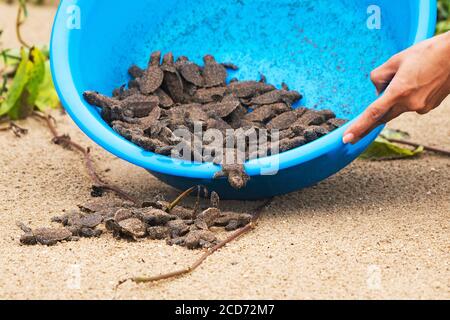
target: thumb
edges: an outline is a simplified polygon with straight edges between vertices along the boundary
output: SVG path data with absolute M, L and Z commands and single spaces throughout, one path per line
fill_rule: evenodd
M 392 80 L 395 76 L 400 66 L 400 60 L 401 60 L 399 56 L 394 56 L 385 63 L 372 71 L 370 76 L 373 83 L 377 90 L 377 94 L 381 94 L 388 86 Z

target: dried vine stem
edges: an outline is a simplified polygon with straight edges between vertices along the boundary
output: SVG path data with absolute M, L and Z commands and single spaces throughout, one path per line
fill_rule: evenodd
M 79 144 L 71 140 L 70 136 L 66 135 L 60 135 L 57 130 L 55 123 L 55 119 L 49 115 L 36 112 L 32 113 L 37 117 L 45 121 L 53 137 L 52 141 L 56 144 L 68 149 L 73 149 L 80 152 L 84 156 L 85 164 L 88 173 L 92 181 L 94 186 L 102 190 L 112 192 L 116 194 L 120 197 L 124 199 L 132 202 L 137 205 L 140 205 L 141 203 L 138 199 L 130 195 L 126 192 L 122 190 L 118 187 L 108 184 L 102 180 L 97 173 L 95 169 L 94 163 L 91 156 L 90 148 L 84 148 Z
M 167 211 L 169 213 L 176 207 L 177 207 L 179 203 L 192 193 L 196 188 L 197 187 L 191 187 L 191 188 L 185 191 L 181 194 L 168 206 Z
M 272 203 L 273 199 L 270 199 L 260 206 L 254 211 L 252 222 L 243 228 L 234 233 L 226 239 L 204 253 L 198 260 L 194 262 L 191 266 L 184 269 L 169 273 L 153 277 L 138 277 L 126 279 L 119 282 L 116 287 L 117 288 L 121 285 L 129 281 L 132 281 L 138 284 L 142 284 L 155 282 L 174 278 L 190 274 L 203 264 L 209 257 L 227 245 L 231 243 L 244 235 L 249 233 L 256 228 L 257 224 L 262 213 L 268 206 Z
M 442 154 L 448 156 L 450 156 L 450 150 L 446 150 L 441 148 L 428 146 L 423 145 L 413 142 L 397 139 L 390 139 L 386 137 L 384 137 L 384 138 L 393 143 L 396 143 L 411 146 L 417 148 L 422 147 L 425 149 L 424 150 L 436 153 Z
M 27 48 L 31 48 L 31 47 L 23 38 L 21 32 L 21 26 L 24 24 L 25 20 L 26 19 L 22 19 L 23 13 L 24 15 L 25 2 L 19 1 L 19 4 L 17 12 L 16 23 L 16 35 L 18 40 L 23 46 Z
M 3 127 L 0 128 L 0 131 L 11 131 L 15 136 L 19 138 L 28 133 L 28 130 L 19 126 L 13 122 L 11 121 L 9 121 L 7 126 Z

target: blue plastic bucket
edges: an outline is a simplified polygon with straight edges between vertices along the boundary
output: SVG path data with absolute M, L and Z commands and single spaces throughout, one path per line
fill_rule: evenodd
M 305 94 L 302 104 L 310 108 L 332 109 L 341 117 L 355 119 L 376 97 L 369 76 L 371 70 L 397 52 L 433 35 L 436 22 L 436 0 L 372 0 L 368 1 L 288 0 L 168 0 L 164 1 L 150 0 L 117 1 L 105 0 L 63 0 L 56 15 L 51 42 L 51 58 L 54 81 L 61 100 L 67 111 L 84 133 L 109 152 L 147 170 L 161 180 L 179 189 L 184 189 L 200 184 L 218 192 L 225 199 L 258 199 L 284 194 L 314 185 L 339 171 L 358 157 L 379 134 L 380 127 L 356 145 L 342 145 L 344 127 L 310 144 L 282 154 L 247 163 L 245 168 L 252 178 L 247 187 L 239 191 L 231 188 L 225 179 L 213 180 L 213 176 L 221 168 L 212 164 L 198 164 L 176 160 L 147 152 L 116 134 L 101 118 L 97 109 L 87 104 L 81 94 L 86 90 L 96 90 L 108 95 L 128 80 L 127 69 L 133 62 L 145 66 L 151 50 L 171 51 L 176 55 L 186 55 L 200 63 L 203 54 L 210 53 L 222 61 L 232 61 L 241 67 L 233 76 L 243 80 L 257 79 L 261 71 L 271 84 L 285 82 L 292 88 Z

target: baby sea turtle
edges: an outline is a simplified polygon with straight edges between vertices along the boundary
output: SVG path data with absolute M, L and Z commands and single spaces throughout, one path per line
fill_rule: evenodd
M 181 76 L 178 72 L 175 66 L 173 54 L 168 52 L 163 58 L 163 62 L 161 68 L 164 72 L 164 77 L 163 86 L 165 90 L 172 98 L 174 102 L 179 103 L 184 102 L 184 90 L 183 81 Z
M 195 221 L 195 226 L 199 229 L 203 230 L 207 230 L 215 224 L 216 219 L 220 217 L 221 213 L 221 211 L 217 208 L 209 208 L 200 213 Z
M 117 210 L 113 218 L 115 222 L 120 222 L 135 217 L 133 212 L 131 208 L 122 208 L 118 210 Z
M 318 111 L 320 114 L 324 116 L 326 122 L 327 121 L 333 119 L 335 119 L 336 118 L 336 114 L 331 110 L 326 110 L 328 109 L 324 110 Z
M 175 220 L 178 218 L 174 215 L 170 214 L 165 211 L 159 209 L 151 208 L 152 207 L 148 208 L 136 209 L 134 212 L 135 216 L 139 218 L 141 220 L 146 224 L 150 226 L 162 226 L 166 225 L 169 221 Z
M 158 107 L 155 107 L 147 116 L 139 119 L 138 121 L 138 125 L 134 127 L 141 129 L 144 133 L 145 133 L 150 136 L 152 132 L 151 132 L 153 128 L 159 124 L 160 124 L 160 119 L 162 114 L 162 110 Z
M 90 104 L 101 108 L 110 108 L 114 106 L 114 105 L 118 105 L 121 103 L 117 99 L 111 98 L 103 95 L 98 92 L 94 91 L 85 91 L 83 94 L 84 99 Z
M 143 238 L 147 235 L 147 228 L 146 224 L 139 219 L 135 218 L 131 218 L 120 221 L 115 221 L 115 219 L 110 219 L 105 222 L 105 227 L 106 225 L 107 230 L 112 231 L 115 237 L 119 237 L 130 238 L 136 241 L 137 240 Z
M 131 138 L 131 142 L 139 146 L 143 149 L 150 152 L 154 152 L 158 149 L 161 149 L 167 146 L 165 143 L 158 139 L 150 138 L 143 135 L 133 135 Z
M 309 126 L 304 132 L 304 137 L 306 141 L 307 142 L 311 142 L 316 140 L 328 134 L 329 132 L 328 130 L 323 127 L 319 126 Z
M 153 109 L 159 106 L 159 98 L 155 96 L 146 96 L 141 94 L 138 94 L 127 97 L 126 99 L 122 100 L 120 105 L 123 110 L 124 115 L 128 117 L 135 118 L 142 118 L 148 116 Z
M 234 101 L 224 102 L 211 103 L 203 105 L 202 109 L 211 117 L 227 118 L 225 117 L 227 117 L 237 109 L 240 105 L 240 104 L 239 100 L 235 99 Z
M 147 228 L 147 232 L 149 239 L 154 240 L 163 240 L 168 238 L 169 236 L 169 228 L 165 226 L 153 226 L 155 227 L 151 227 Z
M 229 212 L 224 212 L 226 213 L 222 213 L 220 217 L 215 220 L 215 226 L 221 227 L 225 227 L 226 232 L 227 231 L 233 231 L 246 226 L 251 222 L 253 218 L 252 215 L 239 213 Z
M 305 109 L 301 108 L 299 108 L 289 112 L 283 113 L 276 117 L 267 124 L 267 129 L 272 130 L 284 130 L 289 128 L 305 113 Z
M 205 87 L 213 87 L 225 85 L 226 80 L 227 76 L 227 72 L 226 68 L 222 65 L 218 63 L 212 55 L 207 55 L 203 57 L 204 63 L 204 67 L 202 73 L 204 80 Z
M 188 82 L 198 87 L 203 87 L 204 85 L 204 79 L 202 75 L 202 71 L 201 67 L 194 63 L 187 60 L 183 61 L 185 62 L 179 63 L 177 69 L 180 73 L 183 78 Z
M 207 129 L 215 129 L 220 131 L 225 134 L 227 132 L 225 131 L 233 128 L 226 122 L 226 121 L 219 117 L 215 116 L 214 116 L 207 120 Z
M 327 122 L 328 127 L 329 125 L 330 131 L 341 127 L 345 125 L 345 124 L 349 122 L 347 120 L 339 119 L 331 119 L 327 121 Z
M 239 67 L 233 63 L 229 62 L 224 62 L 226 63 L 222 63 L 220 64 L 226 68 L 226 69 L 235 71 L 239 70 Z
M 167 109 L 171 108 L 174 104 L 173 100 L 172 99 L 162 88 L 158 88 L 154 93 L 159 99 L 159 104 L 161 108 Z
M 144 133 L 141 129 L 137 128 L 134 128 L 128 123 L 120 121 L 113 121 L 112 126 L 113 130 L 126 139 L 132 142 L 133 138 L 133 137 L 143 135 Z
M 243 164 L 224 164 L 221 171 L 215 174 L 214 179 L 217 179 L 225 177 L 227 178 L 231 186 L 236 189 L 239 190 L 245 187 L 250 179 L 250 178 L 246 172 Z
M 262 73 L 260 73 L 260 81 L 258 82 L 263 83 L 267 83 L 267 77 Z
M 124 97 L 126 90 L 126 85 L 122 85 L 122 86 L 113 90 L 112 94 L 113 98 L 120 100 L 122 100 Z
M 122 121 L 132 123 L 136 122 L 134 118 L 144 117 L 148 115 L 155 106 L 158 106 L 159 102 L 159 98 L 152 96 L 145 96 L 141 94 L 137 94 L 129 96 L 122 100 L 107 97 L 94 91 L 86 91 L 83 95 L 88 103 L 94 106 L 100 107 L 102 110 L 102 118 L 109 123 L 116 121 Z
M 253 105 L 259 105 L 272 104 L 282 102 L 286 103 L 290 105 L 298 101 L 302 98 L 302 95 L 296 91 L 277 90 L 273 90 L 260 96 L 253 98 L 250 103 Z
M 129 75 L 134 79 L 136 79 L 140 78 L 144 76 L 145 70 L 142 69 L 136 65 L 132 65 L 128 70 Z
M 148 67 L 140 79 L 139 82 L 140 89 L 143 94 L 148 95 L 155 92 L 159 88 L 160 88 L 163 82 L 164 78 L 164 73 L 160 66 L 161 52 L 157 51 L 152 53 L 150 59 Z
M 210 197 L 211 207 L 215 208 L 219 208 L 220 202 L 220 197 L 218 193 L 214 191 L 212 191 Z
M 240 98 L 251 98 L 272 91 L 276 89 L 274 86 L 259 82 L 255 81 L 247 81 L 243 82 L 236 82 L 230 83 L 227 90 L 237 97 Z
M 44 228 L 32 229 L 28 227 L 22 223 L 17 223 L 18 227 L 25 233 L 20 239 L 20 242 L 25 245 L 34 245 L 39 244 L 49 246 L 55 245 L 60 242 L 67 241 L 75 241 L 79 239 L 77 237 L 73 237 L 72 233 L 68 230 L 64 228 Z
M 193 98 L 196 103 L 205 104 L 215 102 L 221 102 L 224 97 L 227 90 L 227 88 L 225 87 L 218 87 L 214 88 L 204 88 L 197 90 Z
M 96 227 L 102 223 L 104 218 L 101 214 L 97 213 L 82 214 L 76 211 L 67 214 L 61 217 L 54 217 L 51 222 L 61 223 L 65 228 L 71 232 L 73 236 L 89 238 L 92 237 L 97 237 L 102 234 L 101 230 L 97 230 Z
M 298 123 L 308 126 L 318 126 L 323 124 L 328 120 L 324 114 L 323 113 L 312 110 L 308 110 L 298 119 Z
M 217 242 L 217 237 L 212 232 L 205 230 L 196 230 L 192 231 L 186 236 L 184 240 L 184 244 L 188 249 L 209 248 L 216 244 Z
M 184 220 L 190 220 L 194 218 L 194 210 L 192 209 L 187 208 L 180 206 L 178 206 L 176 207 L 170 211 L 170 214 L 177 216 L 179 219 Z
M 172 239 L 174 239 L 182 237 L 189 233 L 190 229 L 189 225 L 183 220 L 177 219 L 178 220 L 169 221 L 166 226 L 169 230 L 169 234 Z
M 248 109 L 241 105 L 228 117 L 228 124 L 234 129 L 238 129 L 245 126 L 245 117 L 248 113 Z
M 303 137 L 296 137 L 292 138 L 288 138 L 284 139 L 279 142 L 279 152 L 283 153 L 284 152 L 297 148 L 306 144 L 307 142 L 307 140 Z
M 284 103 L 277 103 L 279 104 L 265 105 L 257 108 L 252 112 L 246 115 L 245 118 L 246 120 L 254 122 L 259 122 L 264 123 L 270 120 L 276 116 L 290 111 L 293 109 Z
M 131 202 L 118 199 L 102 198 L 96 198 L 78 206 L 81 211 L 85 213 L 101 213 L 107 211 L 110 209 L 117 211 L 120 208 L 129 208 L 133 206 L 133 203 Z

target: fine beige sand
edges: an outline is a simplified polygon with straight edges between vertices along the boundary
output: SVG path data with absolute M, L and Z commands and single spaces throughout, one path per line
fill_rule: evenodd
M 371 162 L 357 161 L 342 172 L 315 187 L 278 198 L 264 213 L 257 229 L 214 255 L 194 273 L 186 277 L 149 285 L 124 284 L 116 293 L 113 288 L 118 280 L 128 276 L 151 275 L 176 270 L 193 262 L 201 253 L 168 246 L 163 242 L 147 241 L 136 243 L 114 240 L 107 234 L 98 239 L 60 244 L 54 247 L 24 247 L 19 244 L 20 231 L 15 225 L 16 221 L 22 221 L 35 227 L 48 225 L 51 217 L 90 199 L 90 183 L 79 154 L 62 149 L 50 142 L 51 137 L 45 126 L 36 119 L 19 123 L 31 131 L 20 140 L 7 132 L 0 132 L 0 299 L 292 299 L 410 299 L 450 299 L 450 158 L 429 154 L 413 160 L 385 162 Z M 142 198 L 156 191 L 166 192 L 173 198 L 177 192 L 159 182 L 144 171 L 112 156 L 93 144 L 73 123 L 70 118 L 55 112 L 59 130 L 87 146 L 92 146 L 98 168 L 105 178 Z M 392 123 L 391 127 L 408 131 L 416 142 L 450 148 L 450 100 L 446 104 L 427 116 L 406 115 Z M 25 27 L 26 39 L 36 43 L 47 43 L 54 9 L 32 9 L 30 13 L 31 19 Z M 16 46 L 12 25 L 15 13 L 14 8 L 0 4 L 0 28 L 6 28 L 2 45 Z M 222 205 L 239 210 L 251 210 L 257 203 L 228 202 Z

